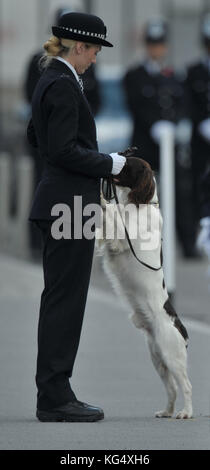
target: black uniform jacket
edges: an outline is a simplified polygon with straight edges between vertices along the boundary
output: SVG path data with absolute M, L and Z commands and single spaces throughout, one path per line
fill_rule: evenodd
M 210 71 L 204 61 L 203 61 L 197 63 L 190 66 L 188 70 L 188 74 L 186 82 L 187 86 L 189 113 L 193 123 L 192 148 L 193 153 L 197 155 L 206 155 L 208 159 L 210 146 L 208 142 L 200 135 L 198 128 L 199 124 L 204 120 L 210 117 Z
M 201 179 L 200 184 L 200 216 L 201 218 L 206 217 L 210 217 L 210 168 L 208 168 L 208 169 L 204 174 Z
M 101 105 L 100 89 L 99 82 L 96 76 L 95 67 L 93 63 L 85 72 L 82 77 L 84 88 L 84 92 L 93 113 L 95 115 L 99 112 Z M 39 51 L 31 57 L 29 63 L 27 67 L 24 85 L 24 92 L 26 100 L 31 104 L 33 94 L 35 87 L 41 76 L 42 72 L 39 64 L 40 60 L 43 55 L 43 51 Z
M 100 203 L 100 178 L 111 175 L 112 165 L 112 160 L 111 156 L 99 153 L 96 137 L 96 129 L 94 119 L 88 103 L 79 86 L 78 82 L 68 66 L 54 58 L 51 63 L 42 75 L 34 91 L 32 102 L 32 119 L 29 124 L 27 133 L 29 141 L 33 146 L 37 145 L 44 162 L 44 169 L 41 180 L 36 190 L 30 214 L 30 220 L 43 219 L 51 220 L 51 210 L 54 205 L 60 203 L 66 204 L 73 208 L 73 195 L 83 195 L 83 206 L 89 203 Z
M 207 66 L 204 62 L 200 62 L 190 66 L 188 70 L 187 83 L 189 96 L 190 112 L 191 117 L 195 126 L 198 126 L 199 123 L 204 120 L 210 116 L 210 71 Z
M 156 122 L 162 120 L 167 120 L 175 122 L 180 118 L 181 110 L 181 102 L 183 98 L 183 88 L 172 69 L 164 69 L 161 73 L 151 74 L 147 71 L 146 67 L 142 64 L 129 70 L 125 76 L 123 82 L 128 106 L 134 123 L 132 140 L 131 143 L 139 148 L 142 153 L 142 157 L 146 159 L 151 165 L 153 169 L 158 169 L 159 149 L 158 145 L 154 142 L 150 134 L 151 126 Z

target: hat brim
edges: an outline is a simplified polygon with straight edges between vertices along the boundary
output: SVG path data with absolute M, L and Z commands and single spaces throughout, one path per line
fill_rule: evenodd
M 95 37 L 83 35 L 84 34 L 79 34 L 68 31 L 56 26 L 53 26 L 52 29 L 53 35 L 59 38 L 70 39 L 77 41 L 85 42 L 93 44 L 97 44 L 106 47 L 113 47 L 113 44 L 103 39 Z
M 164 37 L 156 38 L 150 38 L 146 37 L 145 40 L 146 43 L 149 44 L 165 44 L 167 43 L 167 39 L 164 35 Z

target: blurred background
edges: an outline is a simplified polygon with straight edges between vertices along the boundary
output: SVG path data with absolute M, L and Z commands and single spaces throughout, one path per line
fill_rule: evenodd
M 202 78 L 202 71 L 190 77 L 190 71 L 194 64 L 200 64 L 209 58 L 209 51 L 203 41 L 206 33 L 210 40 L 210 17 L 205 34 L 202 25 L 210 10 L 210 0 L 125 0 L 48 0 L 0 0 L 0 203 L 1 226 L 0 231 L 0 251 L 33 261 L 41 260 L 39 235 L 28 225 L 27 218 L 34 190 L 40 178 L 42 167 L 39 157 L 28 144 L 26 138 L 26 129 L 31 113 L 31 99 L 39 72 L 34 69 L 34 62 L 42 54 L 42 45 L 51 34 L 51 27 L 58 19 L 58 14 L 65 10 L 89 12 L 101 16 L 108 28 L 108 38 L 114 45 L 114 49 L 104 48 L 98 58 L 96 67 L 84 80 L 87 95 L 96 118 L 99 148 L 103 152 L 112 152 L 125 149 L 129 144 L 137 144 L 142 152 L 142 157 L 150 161 L 159 182 L 159 128 L 152 125 L 162 122 L 176 124 L 176 137 L 174 146 L 175 162 L 176 236 L 178 255 L 187 261 L 196 259 L 202 263 L 203 257 L 196 247 L 196 240 L 199 230 L 198 173 L 200 178 L 207 166 L 210 147 L 210 141 L 205 140 L 203 154 L 205 154 L 204 163 L 194 165 L 193 150 L 196 155 L 199 144 L 193 137 L 197 121 L 208 120 L 210 109 L 210 85 L 209 76 Z M 159 43 L 167 47 L 158 58 L 152 57 L 148 45 Z M 163 37 L 152 37 L 153 33 L 149 25 L 153 20 L 167 28 L 161 33 Z M 195 115 L 196 101 L 201 96 L 201 118 Z M 144 77 L 137 73 L 139 67 L 144 67 L 148 75 Z M 148 117 L 139 116 L 149 109 Z M 158 69 L 154 71 L 155 62 L 159 62 Z
M 87 448 L 125 449 L 184 448 L 203 449 L 209 447 L 209 433 L 204 423 L 210 408 L 209 375 L 206 370 L 209 354 L 209 336 L 210 254 L 210 178 L 201 181 L 209 167 L 210 151 L 210 16 L 210 0 L 0 0 L 0 320 L 1 393 L 0 418 L 4 425 L 0 446 L 16 449 L 47 448 Z M 60 425 L 56 431 L 33 424 L 35 402 L 34 383 L 36 348 L 36 334 L 40 296 L 43 285 L 41 262 L 41 245 L 39 234 L 28 222 L 28 216 L 35 188 L 41 176 L 42 164 L 36 151 L 29 147 L 26 138 L 26 130 L 31 114 L 31 98 L 40 73 L 37 67 L 43 44 L 51 34 L 51 25 L 58 21 L 59 14 L 63 9 L 87 12 L 98 15 L 103 19 L 108 31 L 107 40 L 114 44 L 114 48 L 103 48 L 97 59 L 96 67 L 83 76 L 84 89 L 96 120 L 99 149 L 106 153 L 123 150 L 130 144 L 137 145 L 143 158 L 150 162 L 155 172 L 160 189 L 160 205 L 169 207 L 164 223 L 173 222 L 166 238 L 164 234 L 165 248 L 170 247 L 169 254 L 164 250 L 171 276 L 169 289 L 174 298 L 176 309 L 189 330 L 189 361 L 194 393 L 195 420 L 189 420 L 187 434 L 185 425 L 177 427 L 177 422 L 170 420 L 168 425 L 152 420 L 153 411 L 162 403 L 163 393 L 145 360 L 144 343 L 127 319 L 127 307 L 114 296 L 101 267 L 101 258 L 95 257 L 84 329 L 75 377 L 81 398 L 104 406 L 110 420 L 99 428 L 74 427 L 70 433 Z M 163 149 L 166 153 L 170 166 L 163 176 L 159 163 Z M 196 246 L 203 218 L 204 222 L 200 244 L 206 247 L 205 253 Z M 169 142 L 162 133 L 163 127 L 173 139 Z
M 18 127 L 14 120 L 24 112 L 22 100 L 24 99 L 23 84 L 29 57 L 40 48 L 51 32 L 50 27 L 54 21 L 57 8 L 67 7 L 71 10 L 91 12 L 102 17 L 108 28 L 108 33 L 110 40 L 115 46 L 111 51 L 104 48 L 103 53 L 98 58 L 98 64 L 101 69 L 101 75 L 105 75 L 103 68 L 110 67 L 106 70 L 106 77 L 125 71 L 128 66 L 143 58 L 144 51 L 140 39 L 146 21 L 156 16 L 162 16 L 168 20 L 170 25 L 170 33 L 169 52 L 170 64 L 177 68 L 182 68 L 201 55 L 202 51 L 202 45 L 200 39 L 200 26 L 203 15 L 210 9 L 210 1 L 203 0 L 130 0 L 129 4 L 126 0 L 105 1 L 101 0 L 25 0 L 0 0 L 0 74 L 1 96 L 1 133 L 8 134 L 11 123 L 16 125 L 12 133 L 14 137 L 14 130 Z

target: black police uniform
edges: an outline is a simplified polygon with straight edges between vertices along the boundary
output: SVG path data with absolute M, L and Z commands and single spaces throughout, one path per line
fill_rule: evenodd
M 87 99 L 90 105 L 92 111 L 95 116 L 99 111 L 101 104 L 100 90 L 99 83 L 97 79 L 94 65 L 92 64 L 85 72 L 82 77 L 84 88 L 84 92 Z M 43 51 L 39 51 L 31 57 L 27 68 L 24 86 L 24 90 L 27 101 L 31 103 L 34 90 L 37 83 L 40 77 L 41 77 L 42 69 L 40 66 L 40 60 L 43 55 Z
M 193 130 L 191 142 L 191 152 L 194 193 L 195 216 L 198 220 L 199 214 L 199 194 L 200 180 L 207 167 L 210 163 L 210 144 L 200 135 L 198 127 L 202 121 L 210 117 L 210 70 L 208 60 L 204 60 L 189 66 L 187 80 L 186 80 L 189 103 L 190 114 L 193 124 Z
M 89 240 L 85 238 L 67 240 L 63 239 L 55 240 L 51 234 L 51 208 L 58 203 L 66 204 L 73 210 L 73 197 L 80 194 L 83 199 L 83 206 L 88 203 L 100 203 L 100 177 L 105 177 L 111 174 L 112 166 L 112 159 L 109 155 L 99 154 L 97 144 L 95 122 L 89 105 L 74 75 L 68 66 L 58 60 L 53 59 L 36 86 L 32 101 L 32 118 L 28 130 L 28 138 L 32 145 L 38 145 L 40 153 L 44 163 L 44 169 L 41 180 L 36 191 L 30 214 L 30 219 L 38 224 L 42 231 L 44 243 L 43 262 L 45 286 L 41 298 L 38 337 L 38 352 L 36 380 L 38 389 L 38 398 L 37 405 L 40 410 L 49 409 L 76 399 L 69 383 L 79 342 L 87 294 L 90 276 L 94 245 L 94 239 Z
M 85 72 L 83 75 L 83 80 L 84 92 L 87 99 L 91 107 L 93 114 L 96 115 L 99 111 L 101 104 L 100 92 L 99 87 L 99 83 L 96 77 L 95 70 L 93 63 Z M 24 91 L 25 97 L 28 103 L 31 104 L 34 90 L 41 76 L 43 70 L 40 66 L 40 60 L 43 55 L 43 51 L 39 51 L 31 57 L 27 67 L 24 85 Z M 41 158 L 37 149 L 32 147 L 26 142 L 27 151 L 33 160 L 34 168 L 34 180 L 33 185 L 35 189 L 40 180 L 43 169 L 43 159 Z M 34 225 L 30 225 L 30 242 L 32 254 L 34 256 L 39 256 L 41 249 L 40 233 Z
M 210 217 L 210 168 L 208 168 L 208 169 L 202 176 L 200 182 L 199 201 L 200 210 L 199 213 L 200 218 L 209 217 Z
M 149 73 L 149 63 L 146 62 L 128 71 L 124 79 L 124 84 L 128 107 L 131 113 L 133 120 L 133 134 L 131 140 L 132 145 L 139 147 L 142 157 L 149 162 L 153 170 L 159 171 L 159 146 L 154 141 L 150 133 L 152 125 L 158 121 L 165 120 L 175 123 L 186 116 L 186 102 L 183 76 L 177 74 L 170 68 L 166 68 L 156 73 Z M 176 222 L 177 232 L 183 251 L 184 256 L 188 257 L 195 256 L 194 246 L 195 242 L 195 227 L 193 215 L 191 210 L 192 200 L 191 175 L 182 168 L 177 157 L 175 162 L 176 174 Z M 176 157 L 179 151 L 178 145 L 175 149 Z
M 143 158 L 149 162 L 154 170 L 159 170 L 159 147 L 152 138 L 150 132 L 151 126 L 158 121 L 165 120 L 175 122 L 181 117 L 183 96 L 183 88 L 181 83 L 176 77 L 172 69 L 166 68 L 157 73 L 151 73 L 148 71 L 147 62 L 129 70 L 124 79 L 124 84 L 128 107 L 131 113 L 133 120 L 134 127 L 131 142 L 133 146 L 138 146 L 142 154 Z

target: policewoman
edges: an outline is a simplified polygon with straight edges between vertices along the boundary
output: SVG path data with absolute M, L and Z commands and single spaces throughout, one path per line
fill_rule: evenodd
M 133 133 L 131 139 L 131 145 L 139 147 L 144 159 L 149 162 L 153 170 L 158 171 L 160 167 L 159 148 L 161 131 L 163 127 L 172 129 L 175 133 L 177 124 L 184 116 L 185 109 L 183 105 L 184 99 L 184 89 L 182 77 L 178 76 L 174 69 L 166 65 L 168 49 L 169 29 L 168 24 L 161 18 L 156 18 L 148 21 L 145 27 L 143 39 L 145 52 L 145 56 L 142 62 L 136 65 L 127 71 L 123 81 L 127 103 L 133 122 Z M 191 194 L 187 195 L 187 186 L 184 181 L 185 173 L 183 169 L 176 158 L 176 226 L 184 257 L 189 258 L 195 256 L 194 243 L 194 226 L 189 208 L 191 204 Z
M 36 190 L 30 214 L 30 220 L 36 222 L 40 229 L 43 239 L 43 260 L 44 288 L 41 298 L 38 332 L 38 350 L 36 380 L 38 390 L 36 416 L 41 421 L 94 421 L 103 419 L 104 414 L 102 409 L 79 401 L 72 389 L 69 380 L 71 376 L 79 343 L 91 271 L 94 246 L 94 238 L 88 240 L 83 233 L 81 239 L 73 237 L 69 239 L 63 238 L 57 239 L 53 237 L 51 231 L 53 207 L 58 204 L 66 204 L 73 212 L 74 204 L 74 196 L 82 196 L 83 207 L 90 203 L 100 204 L 100 177 L 119 174 L 127 159 L 115 153 L 108 155 L 99 153 L 97 144 L 94 118 L 84 94 L 80 76 L 91 64 L 96 62 L 96 57 L 102 46 L 113 47 L 106 39 L 106 27 L 101 19 L 93 15 L 72 12 L 62 15 L 57 26 L 52 27 L 53 36 L 43 45 L 46 51 L 45 69 L 34 91 L 32 102 L 32 119 L 28 127 L 28 138 L 31 144 L 38 147 L 44 166 L 42 178 Z

